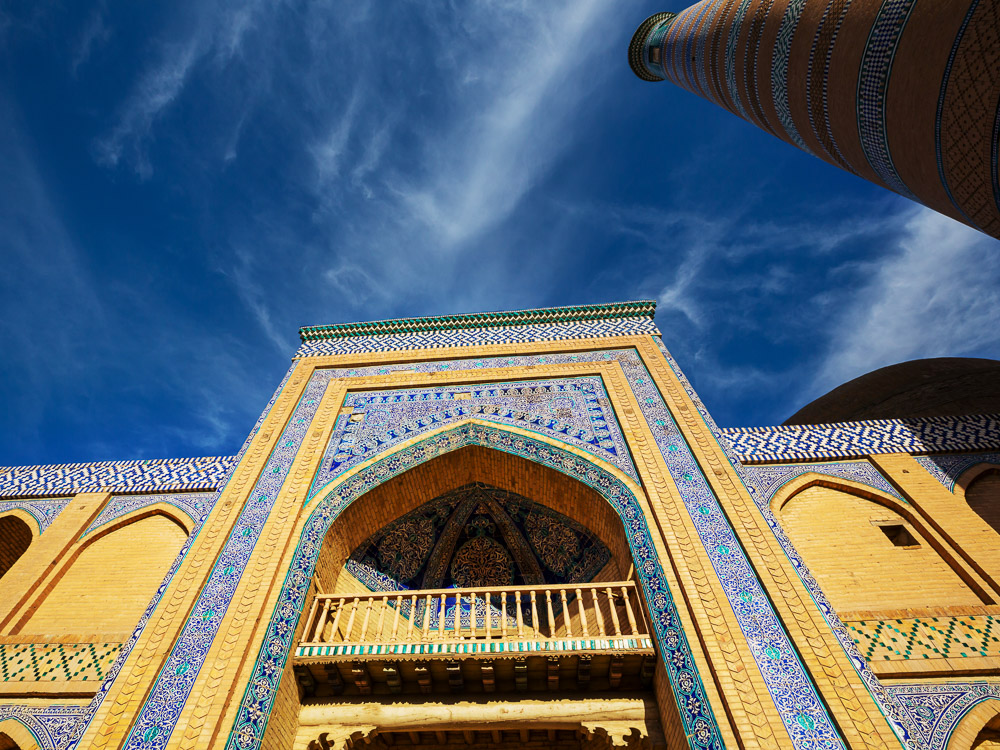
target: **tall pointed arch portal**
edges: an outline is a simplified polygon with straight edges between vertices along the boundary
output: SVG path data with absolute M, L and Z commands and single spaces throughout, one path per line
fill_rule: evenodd
M 280 693 L 363 696 L 383 691 L 428 693 L 461 685 L 470 694 L 502 688 L 530 692 L 580 683 L 578 657 L 572 674 L 560 653 L 602 662 L 599 687 L 648 685 L 655 664 L 660 693 L 674 699 L 660 702 L 659 719 L 667 733 L 675 727 L 710 747 L 719 733 L 655 549 L 642 489 L 622 471 L 549 438 L 473 418 L 435 431 L 412 444 L 390 450 L 315 493 L 265 641 L 274 645 L 261 654 L 255 672 L 261 677 L 282 672 L 282 641 L 294 646 L 293 658 L 298 686 L 290 679 L 280 687 Z M 580 568 L 590 581 L 551 582 L 480 593 L 477 604 L 466 598 L 457 611 L 478 611 L 481 617 L 448 616 L 448 607 L 455 603 L 455 589 L 414 590 L 410 596 L 380 594 L 377 575 L 366 579 L 358 563 L 398 524 L 411 520 L 430 503 L 470 489 L 480 498 L 466 506 L 474 518 L 483 498 L 502 495 L 514 506 L 528 499 L 592 547 L 593 560 L 604 562 L 596 571 Z M 254 706 L 253 691 L 247 691 L 241 716 L 266 715 L 271 706 Z M 528 655 L 541 657 L 547 668 L 529 670 Z M 494 616 L 483 618 L 484 605 L 492 608 Z M 654 639 L 661 658 L 652 661 Z M 318 730 L 306 722 L 299 732 Z

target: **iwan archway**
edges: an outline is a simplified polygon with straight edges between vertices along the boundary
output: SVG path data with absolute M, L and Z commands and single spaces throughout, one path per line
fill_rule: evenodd
M 337 593 L 338 579 L 343 593 L 364 594 L 359 583 L 343 573 L 348 556 L 383 523 L 400 518 L 434 497 L 476 482 L 538 501 L 554 512 L 582 523 L 606 544 L 613 563 L 603 575 L 626 578 L 634 574 L 636 595 L 631 601 L 631 615 L 623 597 L 602 612 L 606 639 L 597 639 L 598 615 L 590 609 L 588 640 L 626 641 L 632 618 L 655 640 L 661 657 L 656 666 L 656 691 L 664 731 L 683 742 L 686 734 L 703 746 L 718 745 L 718 731 L 658 558 L 647 519 L 651 516 L 642 490 L 623 473 L 557 441 L 519 430 L 472 419 L 437 431 L 409 445 L 401 446 L 351 471 L 315 495 L 288 572 L 228 745 L 239 748 L 255 735 L 267 747 L 288 743 L 284 722 L 266 727 L 266 716 L 286 714 L 307 686 L 301 683 L 309 658 L 326 657 L 339 648 L 349 619 L 352 635 L 362 627 L 386 629 L 401 614 L 397 637 L 408 629 L 421 636 L 437 627 L 439 633 L 456 636 L 421 645 L 437 650 L 447 641 L 457 650 L 442 661 L 443 674 L 425 676 L 425 686 L 441 679 L 462 681 L 471 691 L 487 689 L 481 673 L 448 674 L 447 660 L 455 663 L 477 649 L 499 648 L 498 628 L 508 625 L 508 642 L 563 643 L 562 648 L 580 648 L 583 627 L 577 583 L 557 592 L 550 614 L 550 597 L 517 607 L 508 597 L 492 592 L 475 604 L 465 599 L 457 633 L 454 619 L 427 616 L 455 604 L 453 593 L 423 603 L 385 602 L 379 596 L 359 607 L 353 595 L 335 625 L 330 616 L 330 598 L 315 597 L 317 587 Z M 358 695 L 389 689 L 404 668 L 396 667 L 408 654 L 378 652 L 392 643 L 350 644 L 349 663 L 335 681 L 374 658 L 395 663 L 387 678 L 382 669 L 374 686 L 370 669 L 355 685 Z M 547 669 L 543 674 L 522 675 L 529 689 L 545 689 L 553 677 Z M 594 735 L 577 718 L 545 730 L 576 730 L 583 740 Z M 322 727 L 304 727 L 294 746 L 309 747 L 309 732 Z M 330 637 L 329 654 L 313 650 Z M 555 679 L 579 680 L 562 669 Z M 493 617 L 471 617 L 471 612 L 485 613 L 490 607 Z M 299 683 L 292 674 L 293 660 L 299 669 Z M 519 659 L 519 654 L 504 653 L 497 657 Z M 486 623 L 497 627 L 485 638 Z M 505 621 L 501 608 L 511 601 Z M 606 643 L 595 650 L 614 651 Z

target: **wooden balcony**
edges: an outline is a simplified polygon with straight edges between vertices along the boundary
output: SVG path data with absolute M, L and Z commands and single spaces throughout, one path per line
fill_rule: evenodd
M 432 692 L 437 687 L 466 691 L 581 689 L 618 689 L 648 684 L 655 663 L 653 644 L 634 581 L 572 585 L 384 592 L 349 595 L 316 595 L 309 611 L 301 642 L 295 652 L 295 671 L 307 694 L 402 692 Z

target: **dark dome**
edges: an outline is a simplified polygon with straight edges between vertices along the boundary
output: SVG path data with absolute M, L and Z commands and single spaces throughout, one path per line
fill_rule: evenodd
M 785 425 L 812 424 L 877 419 L 943 416 L 990 413 L 1000 413 L 1000 361 L 975 358 L 930 358 L 910 361 L 885 367 L 863 375 L 840 386 L 803 407 L 786 421 Z

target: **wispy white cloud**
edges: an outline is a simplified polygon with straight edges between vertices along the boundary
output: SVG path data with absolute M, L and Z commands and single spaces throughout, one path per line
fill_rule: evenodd
M 99 2 L 93 9 L 76 42 L 70 65 L 71 76 L 76 77 L 80 67 L 87 63 L 94 51 L 106 43 L 112 35 L 112 30 L 108 25 L 106 19 L 106 2 Z
M 424 152 L 427 170 L 419 180 L 405 180 L 398 191 L 415 218 L 432 229 L 438 242 L 452 247 L 505 219 L 563 152 L 571 140 L 568 118 L 581 98 L 600 78 L 598 71 L 580 75 L 591 55 L 599 55 L 608 41 L 598 30 L 601 20 L 621 11 L 621 6 L 589 0 L 565 4 L 502 6 L 506 11 L 516 6 L 515 18 L 490 19 L 504 31 L 493 34 L 490 47 L 478 35 L 457 64 L 461 69 L 456 77 L 463 84 L 463 108 L 448 119 L 454 124 L 439 138 L 426 140 Z
M 209 56 L 217 66 L 224 65 L 241 52 L 242 44 L 248 32 L 253 29 L 260 13 L 267 8 L 263 0 L 246 0 L 242 3 L 206 2 L 198 6 L 196 12 L 182 23 L 179 31 L 166 35 L 155 44 L 155 52 L 128 96 L 120 106 L 113 126 L 93 143 L 94 158 L 105 167 L 118 167 L 124 157 L 141 179 L 147 179 L 153 174 L 153 165 L 148 156 L 147 147 L 153 136 L 155 122 L 163 116 L 181 95 L 197 65 Z M 225 151 L 227 155 L 236 148 L 234 144 Z
M 1000 351 L 1000 263 L 996 262 L 999 243 L 953 220 L 925 208 L 907 211 L 897 219 L 901 226 L 898 242 L 883 258 L 861 264 L 868 280 L 838 302 L 839 313 L 832 317 L 829 331 L 830 343 L 809 390 L 815 396 L 856 377 L 880 367 L 913 359 L 943 356 L 996 356 Z

